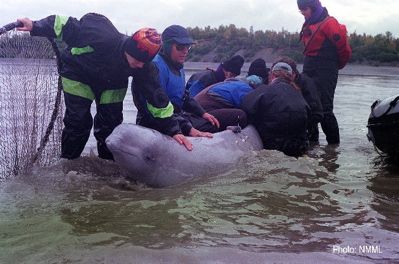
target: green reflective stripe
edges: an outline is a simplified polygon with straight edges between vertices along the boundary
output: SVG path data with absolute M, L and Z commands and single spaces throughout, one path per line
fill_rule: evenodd
M 92 100 L 96 99 L 94 94 L 89 86 L 80 82 L 68 79 L 64 77 L 62 77 L 62 81 L 63 87 L 64 92 L 70 94 Z
M 101 95 L 100 104 L 105 104 L 118 103 L 123 102 L 123 100 L 126 94 L 127 90 L 127 88 L 122 88 L 124 89 L 110 90 L 105 90 Z
M 74 55 L 79 55 L 87 53 L 90 53 L 94 51 L 94 49 L 90 46 L 85 46 L 87 47 L 79 48 L 75 47 L 71 49 L 71 54 Z
M 167 118 L 172 116 L 174 111 L 174 108 L 171 102 L 164 108 L 157 108 L 153 106 L 147 102 L 147 107 L 149 111 L 154 117 L 159 118 Z
M 55 18 L 54 26 L 54 30 L 56 37 L 58 40 L 62 40 L 62 30 L 65 24 L 66 24 L 69 17 L 65 16 L 60 16 L 56 15 Z

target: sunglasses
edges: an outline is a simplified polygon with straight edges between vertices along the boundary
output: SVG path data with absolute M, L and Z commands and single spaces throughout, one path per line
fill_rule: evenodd
M 184 51 L 186 48 L 188 52 L 189 51 L 191 50 L 191 45 L 189 44 L 176 44 L 176 50 L 179 51 Z

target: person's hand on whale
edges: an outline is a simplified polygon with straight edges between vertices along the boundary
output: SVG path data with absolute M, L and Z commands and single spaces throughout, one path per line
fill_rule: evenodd
M 220 125 L 220 124 L 217 118 L 212 115 L 208 113 L 204 113 L 202 116 L 202 118 L 206 119 L 208 121 L 214 126 L 218 127 L 219 129 Z
M 174 138 L 180 145 L 184 145 L 188 151 L 191 151 L 193 148 L 192 143 L 182 134 L 177 134 L 173 136 L 173 140 Z
M 189 136 L 194 137 L 204 137 L 213 138 L 213 134 L 208 132 L 203 132 L 194 128 L 191 128 L 189 135 Z
M 187 150 L 191 151 L 193 148 L 192 143 L 182 134 L 177 134 L 173 136 L 173 140 L 174 138 L 180 145 L 184 145 L 185 146 Z M 207 132 L 203 132 L 198 130 L 194 128 L 191 128 L 189 135 L 189 136 L 194 137 L 206 137 L 211 138 L 213 137 L 212 133 Z

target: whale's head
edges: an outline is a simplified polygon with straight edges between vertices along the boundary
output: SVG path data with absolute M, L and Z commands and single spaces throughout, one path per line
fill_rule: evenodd
M 171 139 L 154 130 L 131 124 L 122 124 L 115 128 L 113 132 L 106 140 L 107 146 L 112 153 L 116 162 L 118 163 L 121 168 L 128 172 L 128 176 L 133 179 L 140 180 L 144 177 L 155 177 L 159 174 L 159 170 L 165 166 L 163 157 L 166 153 L 167 146 Z M 149 182 L 148 179 L 143 182 Z

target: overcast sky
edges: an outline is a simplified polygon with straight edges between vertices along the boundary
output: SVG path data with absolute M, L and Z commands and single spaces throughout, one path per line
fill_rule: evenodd
M 40 19 L 52 14 L 80 17 L 87 12 L 94 12 L 103 14 L 109 18 L 122 33 L 131 33 L 142 27 L 154 27 L 161 33 L 167 25 L 178 24 L 188 27 L 198 26 L 202 27 L 234 24 L 238 27 L 244 27 L 248 29 L 252 26 L 256 30 L 279 30 L 283 28 L 291 32 L 299 31 L 303 22 L 303 17 L 298 11 L 296 0 L 139 0 L 28 0 L 14 0 L 10 1 L 0 0 L 0 26 L 13 21 L 20 17 L 28 17 L 34 20 Z M 349 32 L 365 33 L 373 35 L 390 31 L 395 37 L 399 37 L 399 1 L 395 0 L 322 0 L 322 5 L 328 8 L 330 15 L 335 16 L 341 23 L 346 24 Z

